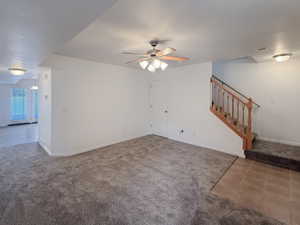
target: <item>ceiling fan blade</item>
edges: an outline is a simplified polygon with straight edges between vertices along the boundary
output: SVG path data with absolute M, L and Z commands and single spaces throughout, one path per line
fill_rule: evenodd
M 186 57 L 169 56 L 161 56 L 163 57 L 159 57 L 164 60 L 179 61 L 185 61 L 190 59 Z
M 157 53 L 157 56 L 164 56 L 172 53 L 173 52 L 177 51 L 175 50 L 177 49 L 173 48 L 167 47 L 169 48 L 166 48 L 162 50 Z
M 141 53 L 131 52 L 124 51 L 126 52 L 121 52 L 121 54 L 125 54 L 134 55 L 145 56 L 145 53 Z
M 126 62 L 126 64 L 128 64 L 138 62 L 145 60 L 148 60 L 150 58 L 148 57 L 139 57 L 139 58 Z

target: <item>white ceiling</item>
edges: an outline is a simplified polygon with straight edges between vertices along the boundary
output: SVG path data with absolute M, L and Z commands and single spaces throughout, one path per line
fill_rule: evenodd
M 170 40 L 160 48 L 169 46 L 177 49 L 176 55 L 191 57 L 190 62 L 178 63 L 174 65 L 183 65 L 211 60 L 217 60 L 232 59 L 247 56 L 266 56 L 281 52 L 297 52 L 300 48 L 300 0 L 270 0 L 266 1 L 258 0 L 184 0 L 153 0 L 149 1 L 133 0 L 123 0 L 116 3 L 94 22 L 75 37 L 56 53 L 58 54 L 112 64 L 122 65 L 135 56 L 121 55 L 120 52 L 126 50 L 134 50 L 144 52 L 149 49 L 148 41 L 155 38 Z M 268 48 L 265 52 L 259 53 L 255 50 L 264 47 Z
M 129 50 L 145 52 L 150 48 L 148 41 L 154 38 L 170 40 L 158 48 L 170 46 L 177 49 L 176 55 L 190 57 L 191 61 L 180 63 L 173 63 L 172 66 L 177 66 L 208 61 L 232 59 L 247 56 L 252 56 L 258 61 L 269 60 L 274 53 L 291 52 L 298 55 L 300 48 L 300 0 L 270 0 L 266 1 L 258 0 L 167 0 L 84 0 L 2 0 L 0 10 L 0 79 L 9 79 L 7 68 L 14 64 L 21 64 L 29 70 L 28 74 L 33 74 L 37 67 L 48 54 L 55 52 L 59 54 L 107 63 L 126 66 L 125 62 L 134 58 L 133 56 L 119 54 L 125 50 Z M 256 49 L 264 47 L 268 49 L 263 52 L 257 52 Z
M 15 64 L 20 64 L 28 69 L 28 73 L 33 73 L 34 70 L 45 57 L 57 49 L 62 47 L 65 42 L 71 39 L 84 28 L 92 22 L 106 10 L 114 4 L 117 0 L 26 0 L 2 0 L 0 6 L 0 79 L 6 80 L 10 78 L 8 73 L 7 68 Z M 11 78 L 13 80 L 17 78 Z

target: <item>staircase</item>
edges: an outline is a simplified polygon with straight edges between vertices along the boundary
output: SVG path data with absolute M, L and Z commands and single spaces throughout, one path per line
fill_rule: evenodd
M 210 111 L 214 114 L 239 136 L 243 139 L 243 150 L 251 150 L 255 136 L 252 129 L 252 125 L 253 107 L 255 106 L 260 107 L 252 99 L 247 97 L 236 90 L 215 76 L 211 76 L 211 102 Z
M 294 146 L 266 141 L 258 140 L 254 143 L 255 135 L 253 132 L 252 124 L 253 120 L 253 113 L 254 107 L 260 107 L 258 104 L 238 91 L 215 76 L 211 76 L 211 101 L 210 110 L 232 130 L 243 139 L 243 148 L 245 151 L 245 155 L 247 159 L 254 160 L 259 162 L 300 172 L 300 146 Z
M 293 146 L 285 144 L 266 141 L 258 140 L 256 140 L 253 146 L 253 150 L 246 150 L 245 153 L 247 159 L 253 160 L 274 166 L 280 167 L 300 172 L 300 146 Z

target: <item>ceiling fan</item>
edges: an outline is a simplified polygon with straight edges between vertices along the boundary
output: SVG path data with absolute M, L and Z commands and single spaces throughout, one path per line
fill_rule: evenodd
M 172 61 L 185 61 L 189 59 L 190 58 L 185 57 L 171 56 L 169 55 L 177 50 L 175 48 L 171 48 L 169 47 L 162 50 L 156 49 L 157 45 L 160 44 L 160 40 L 152 40 L 148 43 L 154 48 L 150 50 L 145 53 L 126 52 L 122 52 L 122 54 L 138 55 L 139 57 L 136 59 L 128 62 L 125 64 L 134 63 L 139 63 L 143 70 L 147 68 L 150 72 L 154 72 L 158 69 L 160 69 L 164 71 L 168 66 L 168 64 L 161 60 Z

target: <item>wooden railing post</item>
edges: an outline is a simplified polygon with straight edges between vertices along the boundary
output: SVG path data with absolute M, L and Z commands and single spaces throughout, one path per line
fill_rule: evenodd
M 210 78 L 211 90 L 211 102 L 210 103 L 211 107 L 213 107 L 214 101 L 214 85 L 212 79 L 213 78 Z
M 249 98 L 249 101 L 247 105 L 248 111 L 248 116 L 247 133 L 247 150 L 252 149 L 252 134 L 253 136 L 252 131 L 252 116 L 253 102 L 251 98 Z

